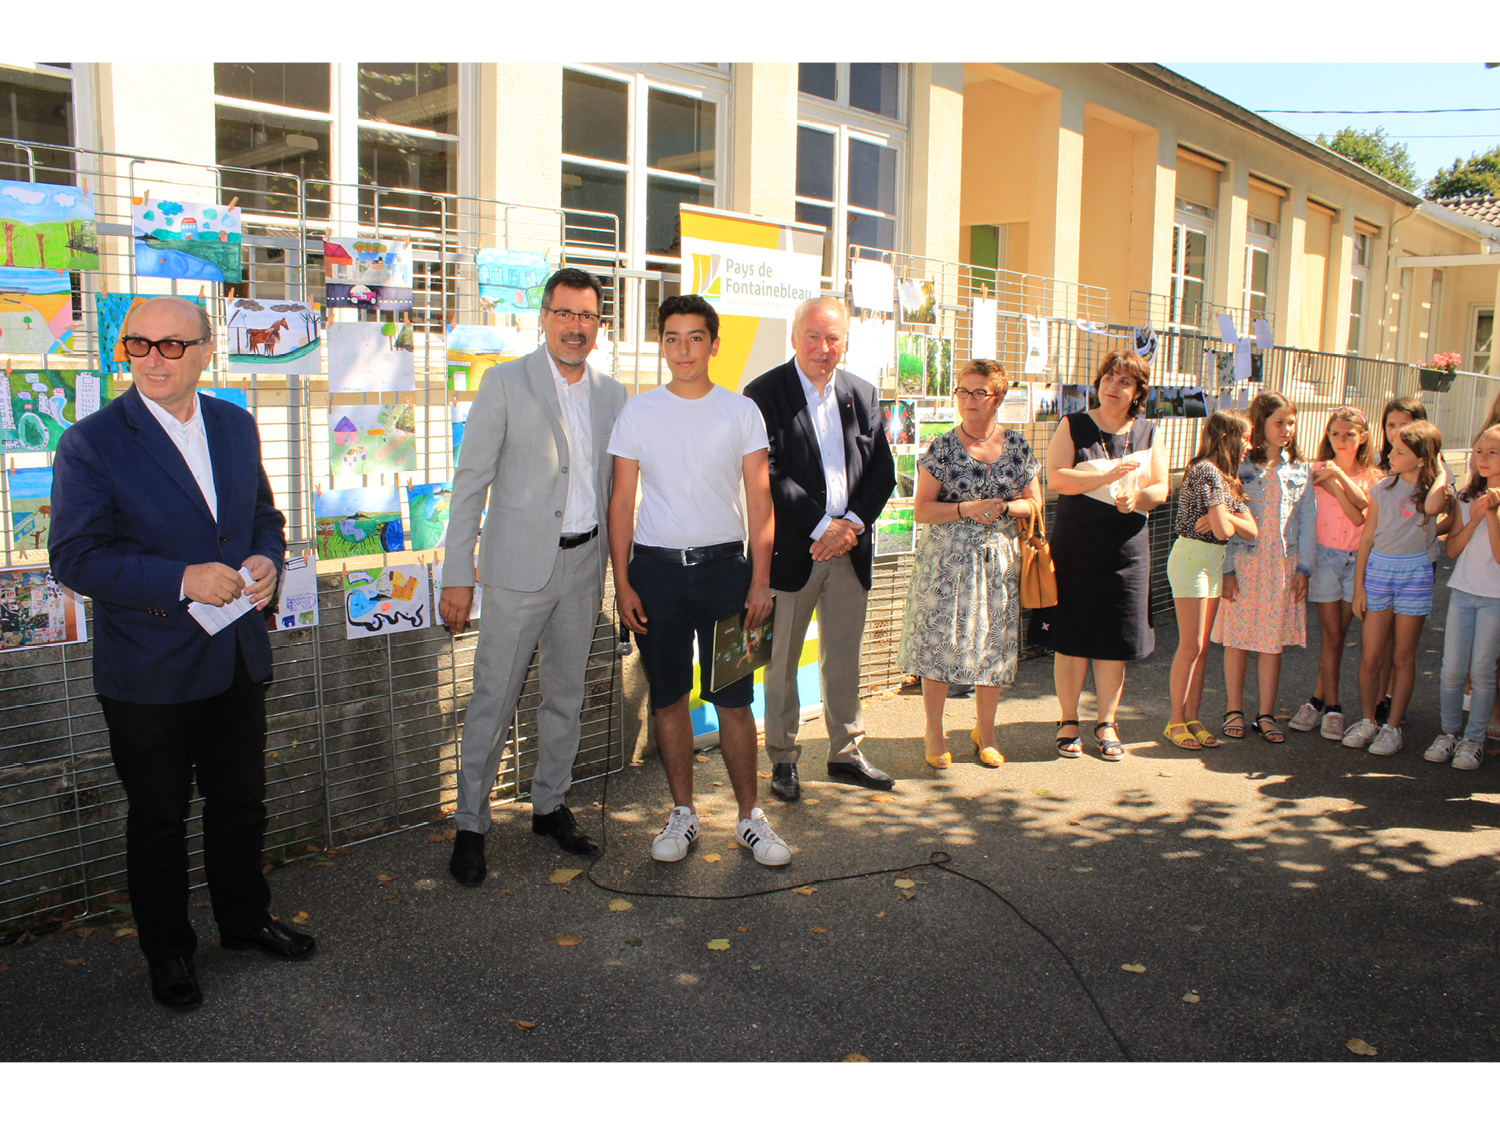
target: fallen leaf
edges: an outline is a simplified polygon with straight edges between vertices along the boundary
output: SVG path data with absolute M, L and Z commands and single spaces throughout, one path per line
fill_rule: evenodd
M 752 970 L 756 971 L 760 971 L 763 967 L 759 964 L 755 964 L 750 966 Z M 9 967 L 8 965 L 5 967 Z
M 1346 1047 L 1353 1053 L 1364 1056 L 1374 1056 L 1378 1053 L 1377 1048 L 1358 1038 L 1354 1038 L 1346 1041 Z
M 695 761 L 699 763 L 706 763 L 710 760 L 708 756 L 703 754 L 695 755 Z
M 1183 1002 L 1196 1004 L 1200 1002 L 1201 998 L 1199 994 L 1194 991 L 1189 991 L 1182 996 Z
M 904 888 L 909 889 L 915 887 L 915 881 L 909 878 L 897 878 L 894 882 L 894 886 L 898 888 Z
M 114 938 L 127 938 L 136 936 L 137 932 L 134 928 L 128 927 L 121 927 L 114 930 Z M 19 938 L 16 944 L 19 946 L 22 942 Z M 29 936 L 23 934 L 23 938 Z
M 728 845 L 728 849 L 739 850 L 742 846 L 736 841 L 731 841 Z
M 339 847 L 331 850 L 330 854 L 345 856 L 353 855 L 352 849 L 345 847 Z
M 1121 970 L 1134 973 L 1145 973 L 1146 969 L 1144 965 L 1139 963 L 1128 963 L 1121 966 Z
M 811 799 L 805 799 L 802 803 L 805 805 L 817 805 L 820 803 L 820 799 L 813 798 Z
M 293 922 L 297 924 L 307 924 L 310 920 L 310 915 L 305 911 L 300 911 L 293 917 Z
M 444 842 L 445 838 L 446 838 L 444 833 L 432 833 L 427 836 L 427 842 L 435 843 Z
M 723 782 L 717 780 L 712 782 L 712 786 L 718 787 L 722 787 Z
M 709 940 L 706 944 L 708 949 L 720 951 L 730 949 L 730 939 L 722 938 Z
M 578 945 L 582 943 L 582 939 L 574 935 L 565 935 L 555 940 L 557 945 L 563 947 L 570 947 Z
M 1165 777 L 1169 778 L 1174 776 L 1173 773 L 1165 771 L 1159 771 L 1157 776 L 1161 777 Z
M 1046 797 L 1051 795 L 1051 790 L 1044 788 L 1035 788 L 1031 791 L 1036 795 Z
M 393 877 L 385 874 L 377 875 L 377 884 L 382 885 L 386 884 L 392 881 Z
M 758 772 L 757 777 L 761 779 L 769 779 L 773 776 L 771 772 Z
M 36 936 L 29 931 L 22 933 L 13 943 L 14 948 L 20 948 L 27 944 L 37 941 Z M 135 930 L 126 928 L 122 931 L 117 931 L 116 937 L 125 937 L 134 936 Z
M 0 972 L 9 971 L 13 967 L 12 963 L 7 961 L 7 962 L 0 963 Z
M 736 927 L 737 931 L 742 933 L 746 932 L 750 932 L 751 927 L 745 926 Z
M 435 889 L 436 885 L 436 880 L 429 878 L 423 878 L 415 881 L 413 885 L 416 889 L 422 889 L 424 890 Z
M 817 888 L 809 886 L 794 888 L 794 892 L 803 895 L 812 895 Z
M 387 895 L 383 897 L 385 901 L 394 901 L 397 897 L 394 895 Z
M 1186 925 L 1185 928 L 1191 932 L 1196 933 L 1200 933 L 1204 931 L 1206 925 Z
M 84 958 L 79 958 L 75 959 L 69 959 L 64 962 L 67 967 L 74 967 L 84 964 L 85 960 Z
M 707 853 L 701 857 L 703 862 L 708 863 L 712 863 L 721 862 L 721 857 L 716 853 Z
M 904 900 L 911 900 L 916 897 L 915 892 L 916 891 L 903 889 L 903 890 L 898 891 L 898 895 Z
M 1077 820 L 1071 820 L 1067 822 L 1069 825 L 1076 826 L 1081 824 L 1081 821 Z
M 537 1026 L 534 1022 L 522 1020 L 517 1020 L 512 1023 L 519 1030 L 532 1030 Z
M 613 912 L 618 912 L 627 911 L 633 908 L 633 904 L 625 899 L 616 898 L 609 903 L 608 909 Z
M 95 932 L 95 927 L 80 927 L 75 932 L 80 939 L 85 939 Z
M 828 929 L 825 927 L 814 927 L 811 932 L 815 934 L 824 934 L 828 933 Z
M 896 801 L 895 797 L 886 793 L 877 793 L 870 796 L 870 801 L 878 803 L 890 803 Z
M 319 860 L 313 862 L 310 866 L 335 866 L 334 862 L 330 860 Z
M 634 947 L 639 947 L 644 943 L 642 938 L 637 937 L 635 938 L 631 938 L 625 939 L 625 944 Z
M 858 1053 L 850 1053 L 841 1061 L 856 1063 L 867 1063 L 870 1061 L 868 1057 Z
M 582 873 L 582 869 L 556 869 L 549 875 L 549 882 L 558 885 L 562 885 L 566 884 Z
M 877 918 L 881 918 L 885 917 L 887 912 L 881 911 L 874 916 Z

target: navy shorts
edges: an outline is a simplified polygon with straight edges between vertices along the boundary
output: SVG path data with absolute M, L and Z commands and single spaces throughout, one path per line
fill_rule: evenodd
M 717 622 L 743 609 L 753 572 L 751 562 L 744 555 L 685 566 L 678 563 L 633 556 L 628 567 L 629 583 L 641 600 L 648 632 L 634 635 L 648 680 L 652 705 L 660 709 L 672 705 L 692 690 L 693 640 L 696 634 L 700 656 L 700 694 L 703 701 L 724 707 L 749 707 L 753 699 L 754 676 L 745 676 L 716 693 L 709 692 L 713 628 Z

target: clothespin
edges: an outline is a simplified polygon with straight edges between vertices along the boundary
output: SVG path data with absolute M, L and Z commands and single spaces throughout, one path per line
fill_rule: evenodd
M 235 209 L 238 203 L 238 196 L 233 196 L 228 205 L 228 210 L 232 210 Z
M 141 200 L 141 204 L 144 205 L 149 204 L 149 189 L 143 189 Z
M 108 279 L 108 275 L 101 272 L 99 275 L 100 294 L 105 296 L 109 295 Z
M 348 586 L 348 570 L 347 561 L 345 560 L 342 564 L 342 572 L 345 586 Z
M 200 291 L 198 295 L 198 300 L 202 301 L 206 299 L 206 285 L 200 285 Z
M 321 483 L 317 483 L 315 486 L 315 494 L 318 499 L 321 499 Z

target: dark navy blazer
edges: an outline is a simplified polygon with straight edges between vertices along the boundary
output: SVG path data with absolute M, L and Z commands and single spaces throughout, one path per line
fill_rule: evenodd
M 271 650 L 262 613 L 253 611 L 211 637 L 188 612 L 189 602 L 179 597 L 186 566 L 214 560 L 238 570 L 252 554 L 270 558 L 280 575 L 285 553 L 284 516 L 276 507 L 261 459 L 259 433 L 254 418 L 241 407 L 199 395 L 217 493 L 217 524 L 181 452 L 134 388 L 62 433 L 54 459 L 49 551 L 52 574 L 64 585 L 94 600 L 94 690 L 102 696 L 137 703 L 178 703 L 209 698 L 227 691 L 233 681 L 237 642 L 254 683 L 271 679 Z

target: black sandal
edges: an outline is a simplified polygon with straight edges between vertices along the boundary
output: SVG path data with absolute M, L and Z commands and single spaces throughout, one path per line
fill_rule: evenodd
M 1077 758 L 1082 756 L 1081 725 L 1078 719 L 1058 721 L 1056 725 L 1058 730 L 1067 725 L 1073 725 L 1079 727 L 1079 733 L 1071 737 L 1056 736 L 1056 745 L 1058 754 L 1062 757 L 1071 758 Z
M 1263 714 L 1257 716 L 1251 726 L 1267 743 L 1278 744 L 1285 742 L 1285 735 L 1276 724 L 1275 716 L 1271 714 Z M 1268 731 L 1262 724 L 1269 723 L 1270 727 Z
M 1221 731 L 1226 737 L 1238 740 L 1242 740 L 1245 736 L 1244 714 L 1243 710 L 1232 710 L 1225 713 Z M 1234 716 L 1238 716 L 1240 720 L 1237 724 L 1230 721 Z
M 1106 727 L 1118 727 L 1114 721 L 1101 721 L 1094 724 L 1094 731 L 1103 760 L 1110 761 L 1121 761 L 1125 755 L 1125 746 L 1117 739 L 1104 739 L 1099 737 L 1099 731 Z

